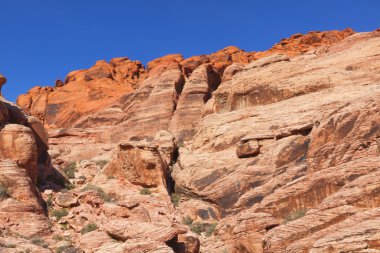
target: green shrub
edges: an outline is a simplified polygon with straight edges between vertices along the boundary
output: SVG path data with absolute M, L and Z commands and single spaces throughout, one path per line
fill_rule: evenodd
M 76 167 L 76 163 L 74 162 L 72 162 L 68 164 L 63 170 L 63 171 L 68 177 L 69 178 L 71 179 L 75 178 Z
M 91 184 L 87 184 L 82 190 L 82 192 L 89 191 L 96 191 L 101 198 L 106 202 L 111 202 L 112 200 L 112 198 L 106 193 L 105 193 L 103 189 L 97 186 Z
M 52 206 L 52 197 L 53 196 L 49 195 L 46 201 L 46 205 L 47 209 L 50 209 Z
M 83 175 L 82 175 L 78 177 L 80 178 L 79 179 L 87 180 L 85 179 L 87 178 Z
M 101 168 L 102 168 L 107 164 L 108 164 L 109 161 L 107 160 L 99 160 L 95 161 L 95 164 L 99 166 Z
M 68 215 L 68 211 L 65 209 L 56 209 L 51 212 L 51 216 L 55 217 L 59 220 L 63 217 Z
M 55 241 L 63 241 L 64 239 L 64 237 L 60 235 L 54 235 L 53 238 Z
M 148 188 L 143 188 L 140 190 L 140 194 L 143 195 L 151 195 L 152 193 L 150 189 Z
M 217 223 L 213 223 L 208 225 L 207 224 L 206 232 L 205 230 L 206 237 L 210 237 L 214 232 L 217 225 Z
M 191 231 L 199 235 L 200 234 L 204 232 L 207 237 L 210 237 L 214 232 L 217 225 L 217 223 L 211 223 L 213 224 L 197 222 L 192 222 L 189 226 Z
M 33 244 L 41 246 L 44 244 L 45 244 L 43 240 L 41 238 L 37 238 L 35 237 L 30 240 Z
M 177 207 L 178 207 L 179 204 L 181 199 L 181 195 L 180 194 L 172 193 L 171 196 L 171 200 L 174 206 Z
M 4 246 L 7 248 L 16 248 L 16 245 L 14 244 L 8 244 Z
M 189 226 L 190 225 L 194 222 L 193 221 L 191 217 L 187 215 L 187 216 L 184 217 L 182 221 L 182 223 Z
M 109 179 L 115 179 L 115 177 L 116 176 L 110 175 L 106 178 Z
M 297 210 L 291 213 L 287 216 L 286 216 L 284 220 L 284 224 L 288 223 L 288 222 L 296 220 L 306 215 L 307 209 L 301 209 Z
M 97 225 L 95 223 L 91 223 L 87 224 L 83 229 L 82 227 L 81 234 L 85 234 L 89 232 L 94 231 L 97 229 Z
M 71 246 L 62 246 L 58 248 L 57 248 L 55 252 L 58 253 L 79 253 L 83 252 L 83 251 L 75 247 Z
M 7 189 L 5 187 L 1 186 L 0 187 L 0 199 L 4 199 L 9 197 L 8 192 L 7 194 Z
M 206 230 L 205 224 L 198 222 L 193 222 L 190 226 L 190 230 L 195 233 L 199 235 L 200 234 Z

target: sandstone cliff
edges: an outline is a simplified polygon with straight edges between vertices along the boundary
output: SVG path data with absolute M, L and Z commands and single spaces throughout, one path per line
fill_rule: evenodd
M 9 188 L 20 193 L 25 203 L 35 208 L 20 214 L 29 233 L 23 237 L 3 231 L 4 238 L 10 238 L 16 243 L 30 243 L 25 236 L 40 236 L 46 243 L 46 250 L 73 250 L 68 252 L 331 252 L 376 252 L 380 250 L 380 183 L 379 179 L 380 149 L 380 30 L 358 34 L 347 28 L 343 31 L 317 32 L 293 35 L 264 52 L 246 52 L 235 47 L 229 47 L 212 54 L 183 59 L 181 55 L 170 55 L 151 61 L 146 68 L 139 62 L 123 58 L 97 62 L 91 69 L 71 72 L 64 82 L 56 82 L 56 87 L 36 87 L 18 98 L 18 105 L 32 117 L 26 117 L 13 105 L 3 101 L 0 119 L 4 126 L 0 132 L 2 172 L 11 174 L 29 188 Z M 3 221 L 2 231 L 15 230 L 13 223 Z M 36 117 L 48 128 L 49 144 L 41 126 Z M 0 203 L 9 206 L 16 195 L 12 195 Z M 8 189 L 10 176 L 4 175 L 4 187 Z M 16 152 L 10 152 L 6 145 L 14 145 Z M 0 240 L 0 247 L 7 248 L 6 242 Z M 46 226 L 45 235 L 39 231 Z M 46 224 L 47 216 L 52 222 Z M 48 204 L 44 210 L 44 199 Z

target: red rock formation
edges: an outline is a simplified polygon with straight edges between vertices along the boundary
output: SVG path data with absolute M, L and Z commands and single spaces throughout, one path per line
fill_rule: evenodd
M 23 122 L 24 138 L 34 137 L 37 157 L 24 150 L 10 155 L 22 165 L 29 158 L 40 165 L 47 161 L 41 155 L 48 147 L 55 168 L 42 177 L 43 198 L 51 201 L 49 214 L 54 235 L 70 235 L 74 247 L 93 252 L 290 252 L 371 252 L 379 249 L 379 163 L 380 85 L 379 31 L 353 34 L 352 30 L 317 32 L 295 35 L 282 41 L 266 52 L 245 52 L 235 47 L 229 47 L 210 55 L 197 56 L 186 59 L 176 53 L 149 62 L 147 69 L 125 58 L 114 59 L 109 63 L 101 61 L 90 69 L 70 73 L 63 88 L 33 88 L 29 94 L 19 98 L 19 102 L 29 112 L 43 120 L 50 129 L 48 144 L 40 125 L 6 105 L 0 106 L 0 122 L 7 123 Z M 60 170 L 69 171 L 66 180 L 73 185 L 64 193 L 53 192 L 55 184 L 49 176 Z M 24 186 L 15 196 L 32 194 L 39 216 L 38 191 L 26 194 Z M 67 208 L 67 217 L 52 218 L 52 210 Z M 32 184 L 31 179 L 20 173 L 24 185 Z M 59 243 L 51 243 L 52 250 L 58 248 Z M 36 234 L 44 223 L 38 223 Z M 12 139 L 18 140 L 19 135 L 14 133 Z M 4 132 L 3 144 L 9 133 Z

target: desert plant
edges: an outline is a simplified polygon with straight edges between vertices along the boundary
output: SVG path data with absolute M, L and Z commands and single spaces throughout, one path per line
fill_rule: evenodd
M 171 196 L 171 200 L 174 206 L 177 207 L 178 207 L 179 204 L 181 199 L 181 195 L 180 194 L 172 193 Z
M 52 198 L 52 197 L 53 196 L 49 195 L 46 201 L 46 205 L 47 209 L 50 209 L 52 206 L 52 201 L 53 203 Z
M 207 226 L 205 233 L 206 237 L 210 237 L 214 232 L 217 225 L 217 223 L 213 223 L 208 225 Z
M 204 224 L 200 222 L 193 222 L 190 226 L 190 230 L 195 233 L 199 235 L 200 234 L 203 232 L 205 232 L 206 228 L 205 229 L 205 224 Z
M 63 171 L 67 176 L 67 177 L 71 179 L 75 178 L 76 166 L 76 162 L 72 162 L 68 164 L 63 170 Z
M 101 198 L 106 202 L 111 202 L 112 200 L 112 199 L 107 193 L 106 194 L 102 188 L 91 184 L 87 184 L 82 190 L 82 192 L 89 191 L 96 191 Z
M 51 212 L 51 216 L 55 217 L 59 220 L 63 217 L 68 215 L 68 211 L 65 209 L 56 209 Z
M 106 178 L 109 179 L 115 179 L 115 177 L 116 176 L 110 175 Z
M 55 241 L 63 241 L 64 239 L 64 237 L 60 235 L 54 235 L 53 238 Z
M 45 244 L 43 240 L 40 238 L 39 238 L 33 237 L 35 238 L 31 238 L 30 240 L 33 244 L 41 246 L 44 244 Z
M 94 162 L 96 163 L 95 164 L 99 166 L 101 168 L 102 168 L 107 164 L 110 162 L 107 160 L 98 160 Z
M 80 178 L 79 179 L 87 180 L 85 179 L 87 178 L 83 175 L 82 175 L 78 177 Z
M 148 188 L 143 188 L 140 190 L 140 194 L 143 195 L 151 195 L 152 193 L 150 189 Z
M 298 209 L 300 210 L 296 210 L 288 215 L 289 216 L 286 216 L 284 220 L 284 224 L 288 223 L 288 222 L 296 220 L 306 215 L 307 209 Z
M 186 225 L 191 225 L 193 223 L 193 219 L 188 215 L 184 217 L 183 218 L 182 223 Z
M 9 197 L 8 193 L 6 188 L 2 186 L 0 186 L 0 199 L 4 199 Z
M 4 246 L 7 248 L 16 248 L 16 245 L 14 244 L 8 244 Z
M 83 229 L 82 227 L 81 234 L 85 234 L 89 232 L 94 231 L 97 229 L 97 225 L 95 223 L 91 223 L 87 224 Z

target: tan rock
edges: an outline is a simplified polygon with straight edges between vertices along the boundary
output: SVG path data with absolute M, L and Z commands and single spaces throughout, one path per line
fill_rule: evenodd
M 7 124 L 4 128 L 0 130 L 0 159 L 4 160 L 6 159 L 10 159 L 14 161 L 21 167 L 26 170 L 33 183 L 37 183 L 37 155 L 38 157 L 37 149 L 37 145 L 33 133 L 31 129 L 21 125 L 11 124 Z

